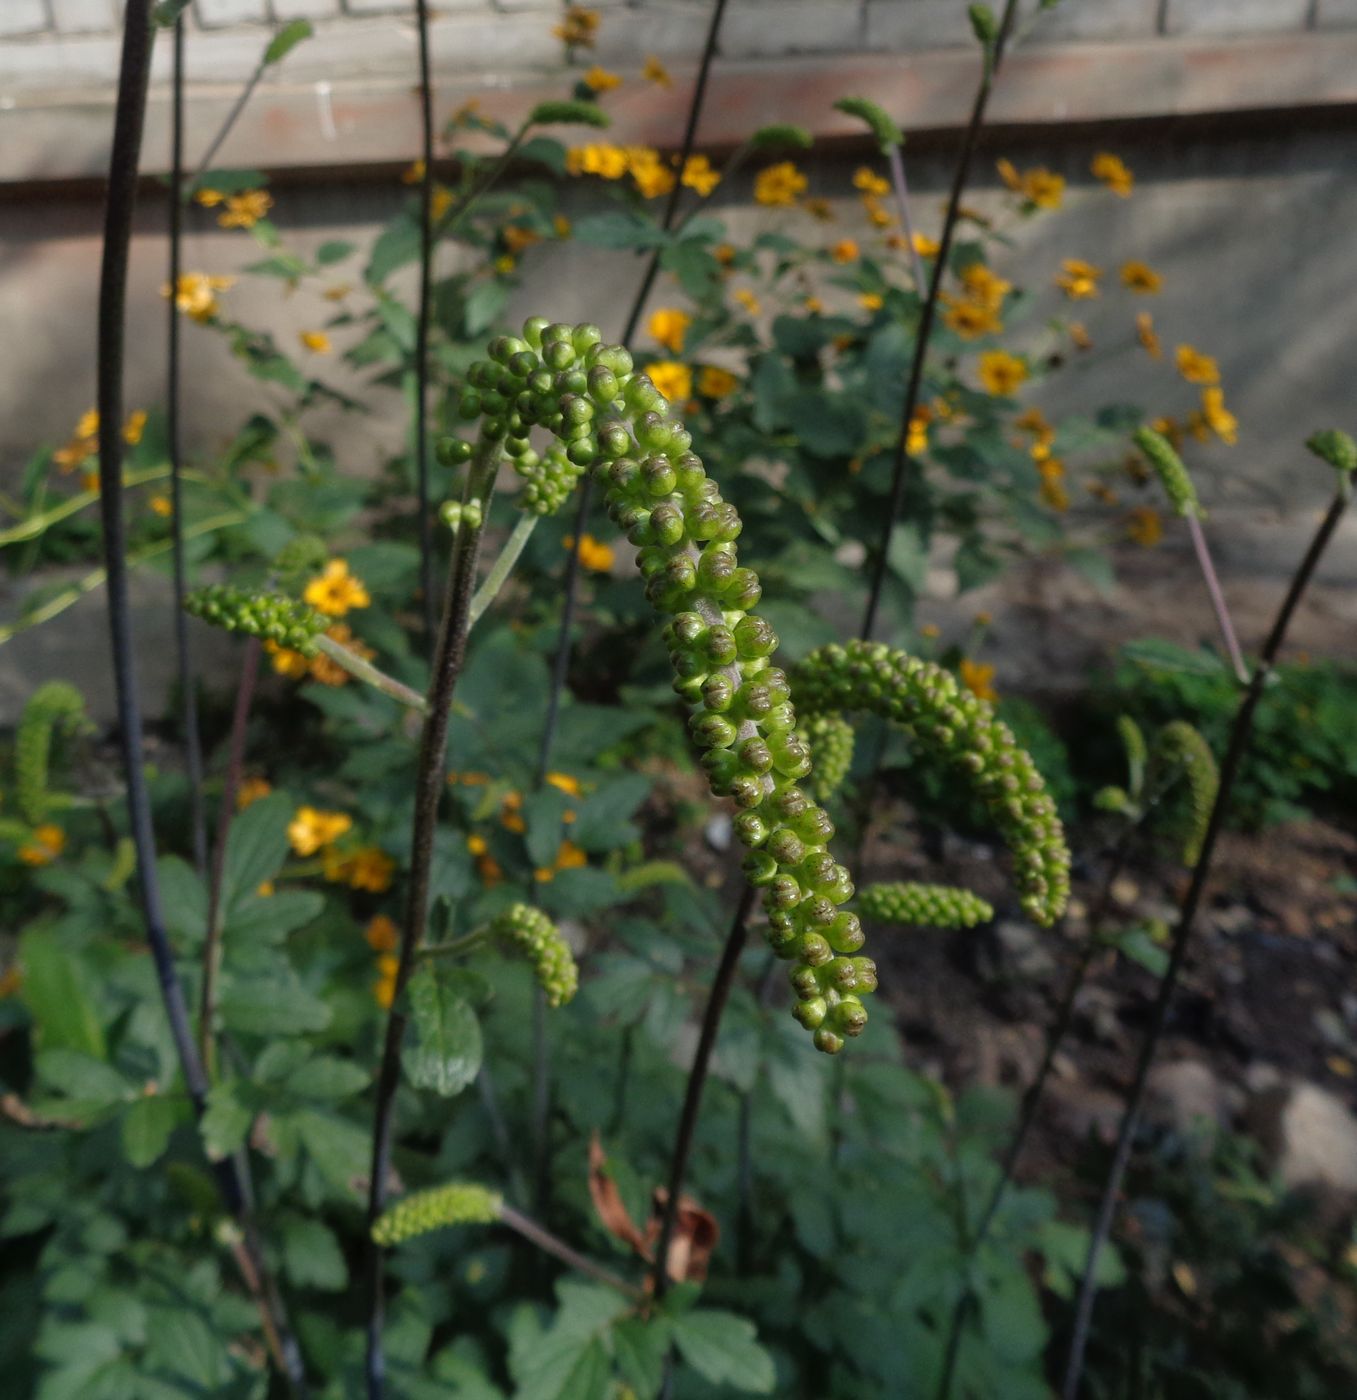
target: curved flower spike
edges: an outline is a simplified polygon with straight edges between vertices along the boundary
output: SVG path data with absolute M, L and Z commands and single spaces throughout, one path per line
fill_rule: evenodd
M 373 1224 L 371 1232 L 373 1241 L 384 1247 L 389 1247 L 440 1229 L 463 1224 L 491 1224 L 499 1219 L 502 1200 L 500 1194 L 474 1183 L 455 1182 L 408 1195 L 384 1212 Z
M 863 915 L 876 921 L 924 927 L 947 928 L 970 928 L 994 919 L 993 907 L 974 893 L 961 888 L 912 882 L 895 882 L 869 885 L 859 893 L 858 906 Z

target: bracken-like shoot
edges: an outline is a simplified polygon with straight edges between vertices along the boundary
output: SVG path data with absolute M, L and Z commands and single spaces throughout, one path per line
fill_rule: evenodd
M 489 934 L 496 941 L 507 945 L 528 960 L 550 1006 L 559 1007 L 572 1000 L 578 986 L 578 971 L 572 954 L 559 930 L 546 914 L 535 908 L 516 903 L 494 918 L 489 925 Z
M 1185 777 L 1188 788 L 1187 816 L 1176 833 L 1182 844 L 1182 861 L 1189 867 L 1195 866 L 1200 856 L 1203 842 L 1219 787 L 1219 771 L 1213 752 L 1201 734 L 1186 721 L 1172 721 L 1157 731 L 1151 757 L 1152 773 L 1159 782 L 1169 782 L 1179 772 Z
M 26 704 L 16 730 L 14 749 L 14 792 L 16 806 L 25 820 L 34 824 L 41 823 L 50 805 L 49 772 L 53 740 L 59 734 L 72 735 L 83 727 L 85 719 L 84 701 L 79 691 L 67 682 L 51 680 L 39 687 Z
M 373 1224 L 371 1234 L 378 1246 L 390 1247 L 443 1228 L 467 1224 L 492 1224 L 500 1218 L 501 1195 L 475 1183 L 454 1182 L 408 1195 L 384 1212 Z

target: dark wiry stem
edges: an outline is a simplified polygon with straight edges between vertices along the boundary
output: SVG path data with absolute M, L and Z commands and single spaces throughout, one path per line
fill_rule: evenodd
M 554 654 L 546 714 L 539 747 L 536 779 L 540 788 L 550 768 L 561 704 L 569 670 L 580 577 L 580 552 L 592 502 L 593 477 L 586 475 L 581 485 L 574 520 L 573 539 L 565 569 L 561 620 Z M 666 233 L 674 225 L 682 193 L 682 174 L 692 153 L 727 0 L 715 0 L 688 111 L 675 179 L 660 222 Z M 549 1091 L 547 1080 L 547 1040 L 544 1033 L 534 1043 L 534 1117 L 531 1138 L 538 1153 L 545 1152 Z M 630 350 L 643 310 L 659 270 L 661 249 L 654 249 L 630 308 L 620 342 Z M 540 1183 L 549 1175 L 546 1161 L 539 1155 L 534 1175 Z
M 1149 1074 L 1167 1023 L 1168 1012 L 1188 950 L 1196 916 L 1238 773 L 1249 744 L 1254 717 L 1294 612 L 1346 508 L 1351 492 L 1350 483 L 1344 478 L 1292 581 L 1235 717 L 1221 770 L 1219 786 L 1202 846 L 1174 931 L 1168 965 L 1161 980 L 1119 1128 L 1111 1166 L 1101 1197 L 1078 1294 L 1069 1353 L 1061 1390 L 1063 1400 L 1076 1400 L 1080 1386 L 1096 1290 L 1096 1274 L 1101 1253 L 1111 1230 L 1117 1203 L 1139 1121 Z
M 162 911 L 150 800 L 142 760 L 142 724 L 131 627 L 122 491 L 122 424 L 127 275 L 151 56 L 151 0 L 130 0 L 126 7 L 104 223 L 97 324 L 97 401 L 99 416 L 100 498 L 110 635 L 130 830 L 137 854 L 138 886 L 147 939 L 176 1052 L 196 1116 L 205 1110 L 208 1082 L 193 1037 L 183 989 L 176 970 Z M 228 1212 L 249 1227 L 248 1188 L 239 1158 L 227 1158 L 216 1166 L 216 1180 Z M 266 1321 L 265 1331 L 278 1337 L 292 1385 L 299 1393 L 305 1387 L 300 1358 L 280 1305 Z M 254 1273 L 262 1279 L 265 1272 L 247 1227 L 246 1246 Z
M 903 500 L 907 475 L 913 464 L 907 449 L 910 423 L 918 407 L 927 355 L 959 215 L 961 203 L 995 77 L 1002 62 L 1016 14 L 1018 0 L 1007 0 L 992 52 L 986 54 L 984 71 L 976 94 L 954 175 L 940 240 L 920 318 L 896 444 L 888 504 L 884 514 L 860 636 L 869 640 L 874 630 L 888 562 L 891 537 Z
M 433 262 L 432 194 L 433 190 L 434 139 L 433 99 L 429 55 L 429 25 L 427 0 L 416 0 L 418 35 L 422 153 L 422 178 L 420 182 L 420 277 L 415 350 L 415 404 L 413 448 L 417 474 L 419 563 L 426 639 L 432 646 L 436 622 L 433 577 L 433 545 L 428 452 L 427 405 L 429 383 L 428 348 Z
M 500 1205 L 500 1217 L 504 1224 L 541 1249 L 559 1259 L 574 1269 L 617 1290 L 635 1301 L 641 1301 L 643 1297 L 641 1290 L 631 1283 L 575 1250 L 569 1245 L 530 1217 L 505 1204 Z
M 377 1085 L 368 1204 L 368 1233 L 385 1206 L 394 1126 L 394 1099 L 400 1076 L 403 1041 L 408 1021 L 402 998 L 426 929 L 439 801 L 445 786 L 446 745 L 453 697 L 465 655 L 469 612 L 482 533 L 501 455 L 500 443 L 483 440 L 478 446 L 467 475 L 464 502 L 479 501 L 479 513 L 464 512 L 453 549 L 420 746 L 414 806 L 411 867 L 392 1007 L 388 1019 Z M 385 1369 L 382 1339 L 384 1316 L 382 1249 L 370 1241 L 367 1262 L 369 1301 L 367 1349 L 367 1386 L 370 1400 L 379 1400 L 384 1393 Z
M 172 98 L 172 142 L 169 217 L 169 282 L 167 356 L 167 443 L 170 462 L 174 629 L 186 772 L 188 778 L 192 845 L 195 866 L 200 878 L 206 874 L 207 848 L 203 793 L 203 771 L 196 689 L 184 602 L 186 590 L 182 514 L 180 386 L 180 314 L 176 300 L 181 270 L 184 107 L 183 79 L 184 23 L 182 16 L 175 23 L 173 37 Z

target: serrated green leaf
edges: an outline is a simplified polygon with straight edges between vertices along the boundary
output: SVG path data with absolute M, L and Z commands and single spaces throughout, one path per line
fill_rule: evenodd
M 179 1110 L 174 1102 L 162 1096 L 142 1096 L 132 1103 L 123 1117 L 121 1128 L 121 1139 L 124 1153 L 130 1165 L 138 1169 L 144 1169 L 156 1162 L 165 1151 L 179 1115 Z
M 289 849 L 287 829 L 292 813 L 292 805 L 285 795 L 277 793 L 256 801 L 234 818 L 227 842 L 221 892 L 222 908 L 228 921 L 237 908 L 255 896 L 260 885 L 274 878 L 283 865 Z
M 767 1394 L 773 1391 L 776 1375 L 771 1355 L 758 1343 L 754 1325 L 735 1314 L 716 1309 L 697 1309 L 678 1318 L 673 1325 L 674 1340 L 683 1358 L 706 1379 L 716 1385 L 727 1385 L 746 1393 Z
M 82 1051 L 61 1047 L 41 1050 L 36 1057 L 35 1066 L 40 1082 L 66 1096 L 87 1103 L 110 1105 L 130 1099 L 136 1091 L 133 1085 L 106 1061 Z
M 82 964 L 60 944 L 49 930 L 32 928 L 21 937 L 19 948 L 19 964 L 23 974 L 22 997 L 36 1023 L 36 1042 L 41 1049 L 67 1049 L 81 1052 L 100 1060 L 107 1060 L 107 1049 L 103 1031 L 88 985 L 88 977 Z
M 214 1161 L 227 1157 L 243 1145 L 254 1118 L 255 1111 L 248 1097 L 248 1085 L 242 1080 L 220 1080 L 209 1089 L 206 1109 L 199 1123 L 199 1129 L 207 1156 Z
M 348 1281 L 348 1271 L 344 1256 L 334 1232 L 318 1220 L 289 1216 L 282 1224 L 282 1242 L 284 1266 L 293 1284 L 299 1287 L 311 1287 L 327 1291 L 343 1290 Z
M 470 1002 L 462 994 L 453 972 L 426 961 L 412 976 L 408 985 L 414 1043 L 402 1059 L 409 1082 L 451 1098 L 472 1083 L 480 1067 L 483 1051 L 480 1023 Z

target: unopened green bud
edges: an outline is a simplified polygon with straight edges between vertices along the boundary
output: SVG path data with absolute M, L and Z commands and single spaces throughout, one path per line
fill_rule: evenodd
M 1201 517 L 1202 512 L 1194 486 L 1179 455 L 1163 435 L 1148 427 L 1141 427 L 1134 435 L 1134 440 L 1156 472 L 1176 514 L 1182 517 Z

